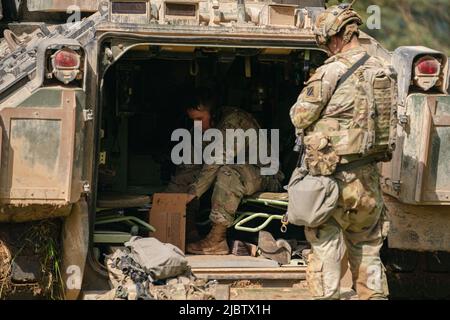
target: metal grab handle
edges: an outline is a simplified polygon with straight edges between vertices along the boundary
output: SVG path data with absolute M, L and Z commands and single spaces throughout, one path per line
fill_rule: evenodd
M 105 224 L 117 222 L 128 221 L 126 222 L 132 221 L 148 229 L 148 231 L 155 232 L 156 230 L 154 227 L 138 218 L 133 216 L 121 216 L 123 217 L 119 217 L 103 218 L 105 219 L 99 218 L 95 223 L 95 225 Z
M 11 51 L 15 51 L 21 44 L 21 42 L 17 35 L 10 30 L 5 30 L 4 33 L 4 37 L 10 50 Z
M 258 232 L 266 227 L 273 220 L 282 220 L 283 216 L 284 215 L 272 215 L 265 213 L 242 213 L 242 216 L 238 218 L 235 222 L 235 227 L 234 225 L 235 230 L 241 231 L 252 232 Z M 257 218 L 266 218 L 266 219 L 262 224 L 258 226 L 253 228 L 245 227 L 242 225 L 244 224 Z M 248 217 L 244 218 L 247 214 Z

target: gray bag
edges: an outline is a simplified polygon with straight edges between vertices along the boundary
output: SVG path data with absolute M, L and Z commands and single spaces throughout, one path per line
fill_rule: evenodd
M 134 261 L 138 263 L 141 267 L 146 269 L 152 276 L 153 280 L 166 279 L 176 277 L 183 274 L 189 273 L 190 269 L 187 261 L 182 251 L 177 247 L 168 243 L 163 243 L 154 238 L 144 238 L 134 237 L 124 245 L 129 248 Z
M 296 168 L 294 171 L 288 186 L 288 194 L 289 198 L 288 209 L 288 219 L 289 223 L 300 226 L 316 227 L 328 220 L 333 210 L 336 208 L 339 195 L 339 188 L 335 179 L 329 176 L 314 176 L 308 175 L 302 168 Z

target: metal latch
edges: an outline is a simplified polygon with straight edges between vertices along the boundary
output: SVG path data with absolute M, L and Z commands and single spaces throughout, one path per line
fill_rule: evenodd
M 399 180 L 395 180 L 397 181 L 392 181 L 392 187 L 395 192 L 399 192 L 401 188 L 401 181 Z
M 100 152 L 99 163 L 99 164 L 104 165 L 106 164 L 106 159 L 107 153 L 105 152 Z
M 91 191 L 91 187 L 89 182 L 88 181 L 84 181 L 82 184 L 83 192 L 86 193 L 90 193 Z
M 403 126 L 407 125 L 409 121 L 409 117 L 406 115 L 399 115 L 398 118 L 399 124 Z
M 83 112 L 84 121 L 92 121 L 94 118 L 94 113 L 92 109 L 84 109 Z

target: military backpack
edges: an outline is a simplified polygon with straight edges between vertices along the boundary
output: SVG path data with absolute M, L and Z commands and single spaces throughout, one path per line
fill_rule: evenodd
M 305 138 L 307 164 L 310 164 L 310 170 L 312 175 L 331 175 L 340 164 L 361 163 L 384 161 L 389 161 L 395 148 L 397 117 L 397 88 L 394 72 L 380 63 L 367 63 L 371 57 L 367 54 L 352 66 L 348 70 L 340 79 L 337 84 L 334 92 L 338 91 L 343 83 L 350 79 L 354 80 L 355 96 L 353 118 L 348 129 L 330 130 L 308 134 Z M 333 159 L 338 155 L 338 160 L 331 170 L 323 170 L 316 159 Z M 308 150 L 316 154 L 308 154 Z M 313 163 L 317 163 L 317 167 Z M 322 138 L 325 137 L 327 141 Z

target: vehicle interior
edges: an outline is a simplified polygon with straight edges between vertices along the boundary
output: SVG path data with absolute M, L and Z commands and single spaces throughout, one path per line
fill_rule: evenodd
M 251 113 L 264 129 L 280 129 L 280 161 L 286 185 L 297 162 L 298 154 L 293 151 L 295 140 L 294 130 L 289 117 L 289 110 L 296 100 L 307 78 L 327 58 L 325 52 L 302 49 L 205 47 L 183 46 L 156 46 L 140 45 L 129 51 L 106 72 L 101 94 L 101 134 L 98 159 L 97 213 L 94 238 L 95 256 L 102 263 L 102 257 L 134 235 L 148 236 L 153 227 L 149 224 L 149 213 L 152 206 L 151 196 L 156 193 L 163 192 L 176 168 L 170 158 L 172 148 L 176 142 L 171 142 L 171 133 L 179 128 L 191 129 L 193 125 L 183 110 L 187 90 L 197 87 L 208 87 L 217 94 L 218 105 L 238 107 Z M 276 239 L 285 239 L 292 244 L 292 253 L 305 242 L 303 229 L 290 225 L 286 233 L 280 231 L 280 218 L 287 210 L 286 193 L 250 197 L 243 201 L 236 218 L 237 222 L 247 217 L 241 228 L 229 228 L 228 239 L 232 249 L 235 240 L 258 246 L 259 230 L 267 231 Z M 200 210 L 196 222 L 201 235 L 207 235 L 211 190 L 201 198 Z M 240 267 L 280 267 L 279 263 L 266 259 L 256 262 L 240 257 L 234 251 L 236 259 L 241 258 Z M 209 268 L 229 266 L 231 260 L 209 260 L 207 255 L 196 262 Z M 272 214 L 279 219 L 271 219 Z M 250 213 L 260 213 L 254 216 Z

